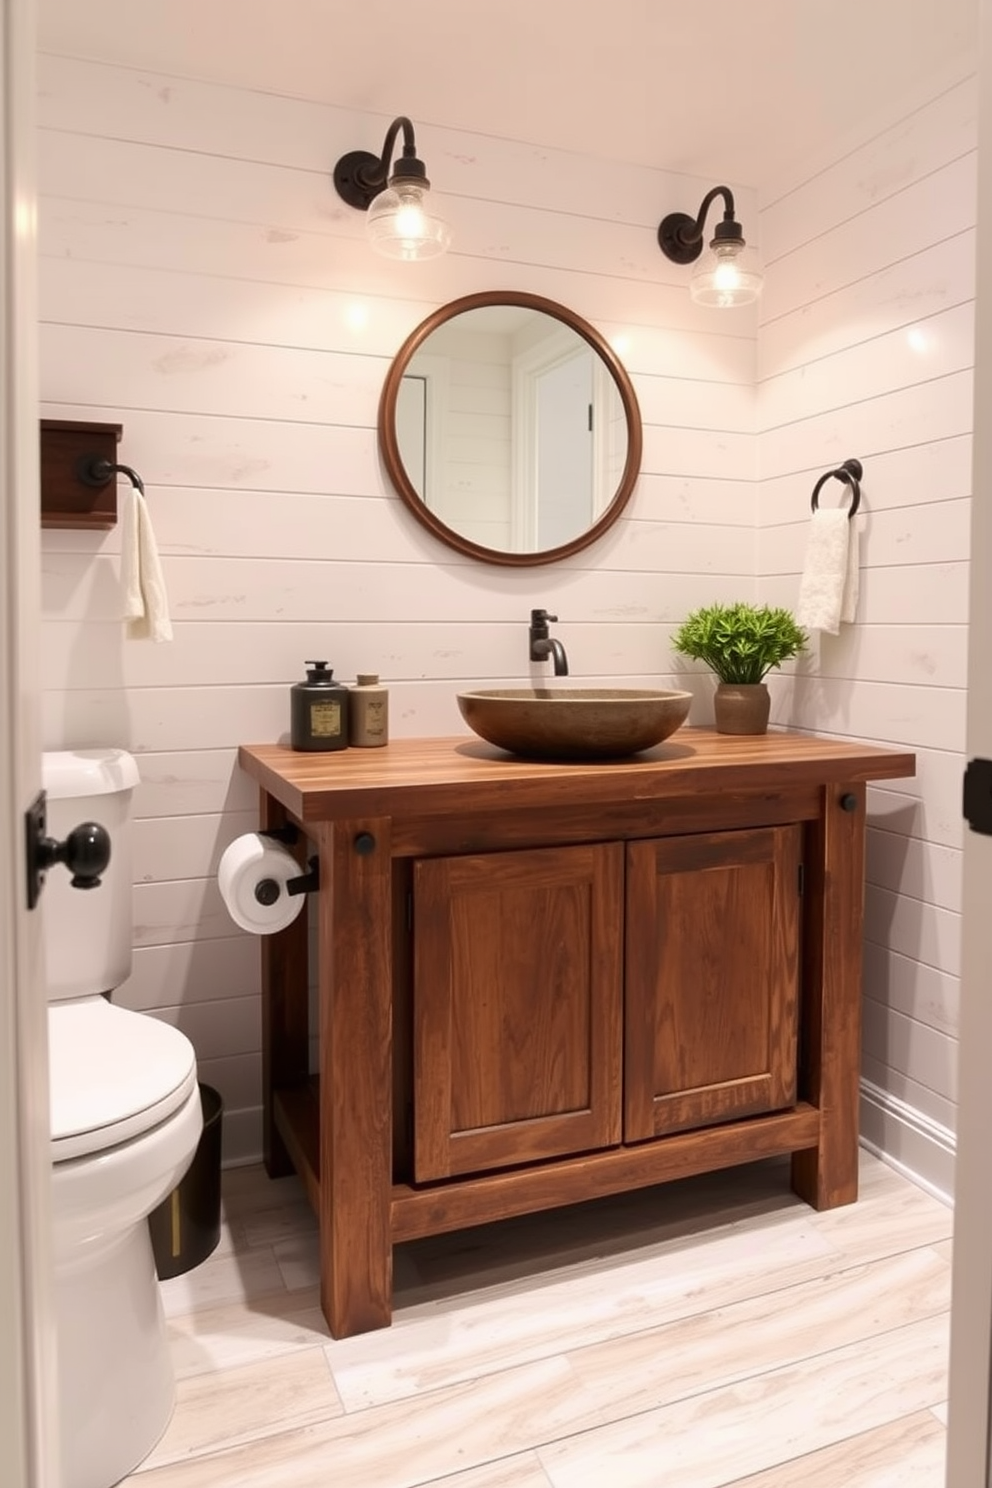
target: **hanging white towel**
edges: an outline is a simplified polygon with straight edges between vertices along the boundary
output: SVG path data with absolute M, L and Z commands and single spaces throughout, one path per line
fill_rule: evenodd
M 859 540 L 856 526 L 845 509 L 820 509 L 813 512 L 796 614 L 797 622 L 804 628 L 838 634 L 840 622 L 851 623 L 856 617 L 859 583 Z
M 173 640 L 173 634 L 164 579 L 147 503 L 142 493 L 132 486 L 122 500 L 122 550 L 121 577 L 124 599 L 123 617 L 126 623 L 126 635 L 131 639 L 151 639 L 158 642 Z

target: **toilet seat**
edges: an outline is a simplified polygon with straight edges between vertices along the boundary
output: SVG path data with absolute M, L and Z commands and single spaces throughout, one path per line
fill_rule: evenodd
M 91 1155 L 136 1138 L 169 1118 L 186 1102 L 197 1083 L 195 1053 L 189 1040 L 174 1027 L 150 1016 L 114 1006 L 102 997 L 50 1004 L 48 1011 L 50 1070 L 51 1148 L 53 1163 Z

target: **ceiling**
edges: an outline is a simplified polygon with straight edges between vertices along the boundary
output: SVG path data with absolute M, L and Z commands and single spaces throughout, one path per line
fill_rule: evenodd
M 971 69 L 977 54 L 979 0 L 665 0 L 413 0 L 404 7 L 393 0 L 169 0 L 37 0 L 39 43 L 45 49 L 381 113 L 410 115 L 417 126 L 442 125 L 758 187 L 774 182 L 838 137 L 917 95 L 922 87 Z

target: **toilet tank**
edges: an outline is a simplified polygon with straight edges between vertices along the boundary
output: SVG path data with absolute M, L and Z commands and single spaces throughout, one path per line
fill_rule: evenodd
M 97 887 L 83 890 L 71 887 L 71 873 L 60 863 L 48 870 L 40 904 L 43 921 L 48 1002 L 53 1002 L 111 991 L 129 978 L 132 962 L 132 902 L 131 799 L 140 776 L 133 756 L 120 749 L 45 752 L 42 758 L 42 783 L 47 796 L 47 835 L 61 842 L 74 827 L 91 820 L 104 825 L 111 838 L 111 860 Z

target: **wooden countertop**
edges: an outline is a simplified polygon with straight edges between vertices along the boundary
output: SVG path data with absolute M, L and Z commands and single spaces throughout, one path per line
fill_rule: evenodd
M 802 785 L 865 781 L 912 776 L 916 771 L 914 754 L 778 729 L 759 736 L 727 736 L 706 728 L 681 728 L 670 740 L 638 755 L 617 761 L 550 763 L 514 757 L 472 736 L 396 740 L 381 748 L 305 754 L 277 744 L 244 745 L 239 748 L 239 765 L 300 822 L 342 819 L 361 816 L 441 815 L 456 811 L 519 811 L 581 803 L 591 805 Z

